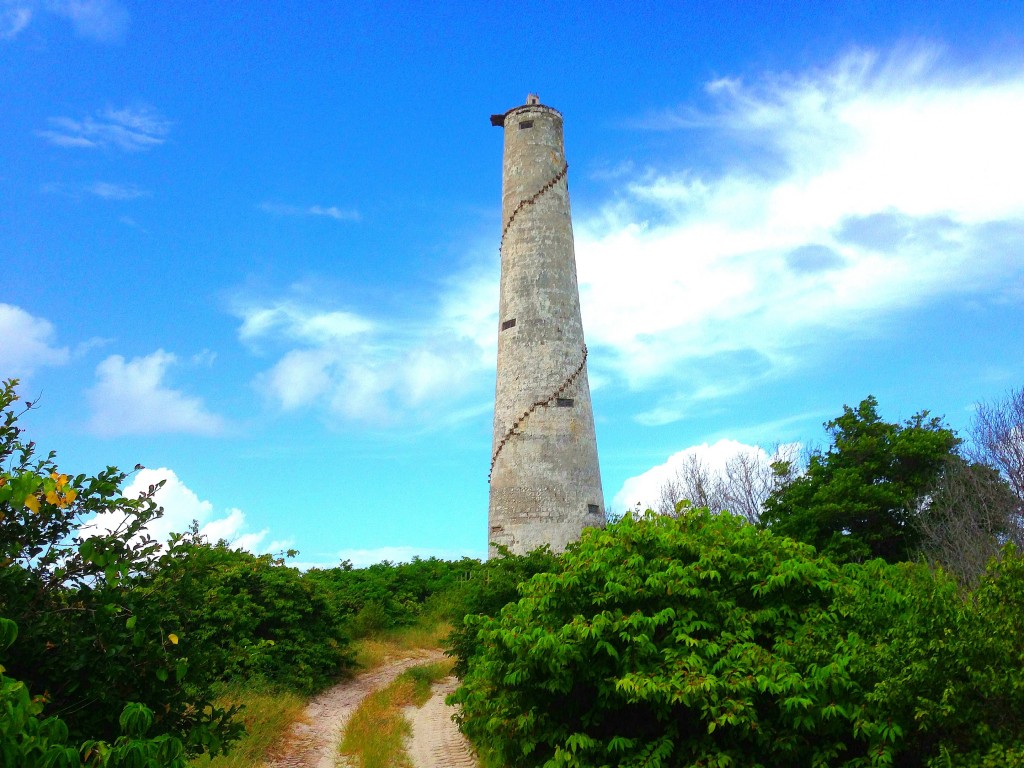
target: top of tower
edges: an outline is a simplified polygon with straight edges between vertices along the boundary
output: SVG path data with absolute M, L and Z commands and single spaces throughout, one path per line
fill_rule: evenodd
M 560 115 L 557 110 L 541 104 L 537 93 L 528 93 L 525 104 L 511 109 L 502 114 L 492 114 L 490 118 L 492 126 L 503 127 L 507 116 L 512 113 L 521 110 L 533 108 L 534 109 L 538 108 L 544 110 L 548 110 Z

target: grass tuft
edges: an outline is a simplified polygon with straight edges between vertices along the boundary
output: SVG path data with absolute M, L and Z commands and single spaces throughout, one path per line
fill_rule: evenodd
M 203 756 L 192 761 L 193 768 L 248 768 L 261 764 L 265 755 L 270 747 L 281 742 L 289 726 L 302 715 L 306 702 L 304 697 L 294 692 L 260 681 L 251 680 L 244 683 L 225 684 L 217 693 L 217 704 L 226 707 L 240 703 L 245 706 L 239 716 L 245 724 L 246 732 L 240 740 L 233 745 L 229 754 L 211 758 Z
M 354 713 L 348 724 L 340 748 L 341 755 L 354 758 L 359 768 L 412 768 L 405 750 L 405 741 L 411 732 L 410 725 L 401 712 L 403 708 L 410 705 L 421 706 L 429 699 L 432 684 L 450 674 L 454 661 L 446 660 L 411 668 L 402 673 L 388 686 L 367 696 Z
M 372 670 L 384 664 L 389 659 L 407 655 L 410 650 L 435 649 L 442 646 L 444 640 L 451 631 L 451 624 L 434 620 L 425 620 L 409 626 L 388 630 L 370 637 L 361 638 L 353 643 L 357 665 L 365 670 Z

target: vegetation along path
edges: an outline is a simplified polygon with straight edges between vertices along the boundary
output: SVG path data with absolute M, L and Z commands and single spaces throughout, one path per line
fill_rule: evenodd
M 338 747 L 348 721 L 360 704 L 369 694 L 388 685 L 404 671 L 418 665 L 444 659 L 441 650 L 415 651 L 409 656 L 387 662 L 381 666 L 333 686 L 310 701 L 301 719 L 294 724 L 281 743 L 264 764 L 264 768 L 334 768 L 345 765 L 345 758 L 338 756 Z M 476 764 L 463 737 L 450 718 L 450 709 L 444 703 L 444 698 L 455 686 L 454 678 L 448 678 L 434 686 L 430 700 L 421 708 L 410 707 L 406 714 L 413 728 L 409 752 L 414 768 L 431 768 L 443 766 L 454 768 L 475 768 Z

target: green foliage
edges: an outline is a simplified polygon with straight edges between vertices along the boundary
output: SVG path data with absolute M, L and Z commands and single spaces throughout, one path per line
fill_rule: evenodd
M 446 642 L 447 654 L 455 658 L 454 674 L 461 678 L 466 673 L 471 658 L 482 649 L 477 637 L 477 621 L 465 621 L 466 616 L 479 616 L 496 617 L 504 606 L 519 599 L 521 585 L 538 573 L 556 573 L 560 568 L 560 560 L 545 546 L 523 555 L 514 555 L 505 547 L 500 548 L 500 557 L 491 559 L 482 564 L 458 594 L 457 608 L 454 612 L 456 623 Z
M 4 668 L 0 665 L 0 764 L 8 768 L 75 768 L 86 765 L 102 768 L 186 768 L 185 751 L 180 739 L 166 733 L 149 739 L 147 734 L 154 722 L 153 712 L 141 704 L 131 702 L 125 706 L 119 718 L 121 734 L 113 744 L 90 739 L 77 747 L 70 745 L 67 725 L 56 716 L 43 717 L 43 701 L 32 697 L 25 683 L 4 676 Z M 17 625 L 8 619 L 0 618 L 0 651 L 9 647 L 17 637 Z
M 308 693 L 320 689 L 353 664 L 342 620 L 334 612 L 323 585 L 286 566 L 283 559 L 231 549 L 223 542 L 209 546 L 194 528 L 190 533 L 173 537 L 166 551 L 157 560 L 152 577 L 139 586 L 141 597 L 164 617 L 173 617 L 180 628 L 180 646 L 189 657 L 202 658 L 205 670 L 218 680 L 255 676 Z
M 833 443 L 825 453 L 814 452 L 804 475 L 774 491 L 765 503 L 761 521 L 778 533 L 809 543 L 838 561 L 859 561 L 879 556 L 890 562 L 911 559 L 919 544 L 919 532 L 913 521 L 923 496 L 929 492 L 953 455 L 960 440 L 936 418 L 923 411 L 902 424 L 883 422 L 877 412 L 877 400 L 869 395 L 856 409 L 844 405 L 844 414 L 825 424 Z
M 1009 552 L 982 583 L 974 599 L 964 603 L 953 580 L 911 564 L 836 565 L 807 546 L 747 524 L 730 515 L 690 509 L 680 517 L 627 518 L 603 531 L 592 530 L 563 556 L 560 571 L 538 574 L 523 586 L 521 599 L 503 608 L 497 617 L 469 617 L 478 645 L 453 701 L 462 705 L 462 728 L 489 760 L 505 766 L 765 766 L 926 766 L 929 760 L 1015 749 L 1024 725 L 1024 635 L 1021 631 L 1024 563 Z
M 306 577 L 321 585 L 329 595 L 334 614 L 349 621 L 349 631 L 356 638 L 391 628 L 411 625 L 426 614 L 449 620 L 461 609 L 461 593 L 480 565 L 479 561 L 467 558 L 457 561 L 447 561 L 432 557 L 427 559 L 414 558 L 412 562 L 399 564 L 385 562 L 356 570 L 347 560 L 339 568 L 310 570 Z

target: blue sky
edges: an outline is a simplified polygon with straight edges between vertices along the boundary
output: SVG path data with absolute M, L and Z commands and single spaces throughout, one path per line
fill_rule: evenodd
M 487 118 L 522 103 L 530 91 L 564 114 L 582 305 L 605 494 L 612 510 L 648 500 L 654 478 L 685 450 L 730 439 L 746 445 L 823 441 L 822 423 L 872 393 L 889 420 L 928 409 L 964 430 L 974 404 L 1024 384 L 1024 148 L 1024 5 L 1018 2 L 558 4 L 132 3 L 109 0 L 0 0 L 0 376 L 22 378 L 22 395 L 40 404 L 24 421 L 32 437 L 72 472 L 143 463 L 136 485 L 167 477 L 165 531 L 198 519 L 208 532 L 258 551 L 297 547 L 302 564 L 484 554 L 497 324 L 502 136 Z

